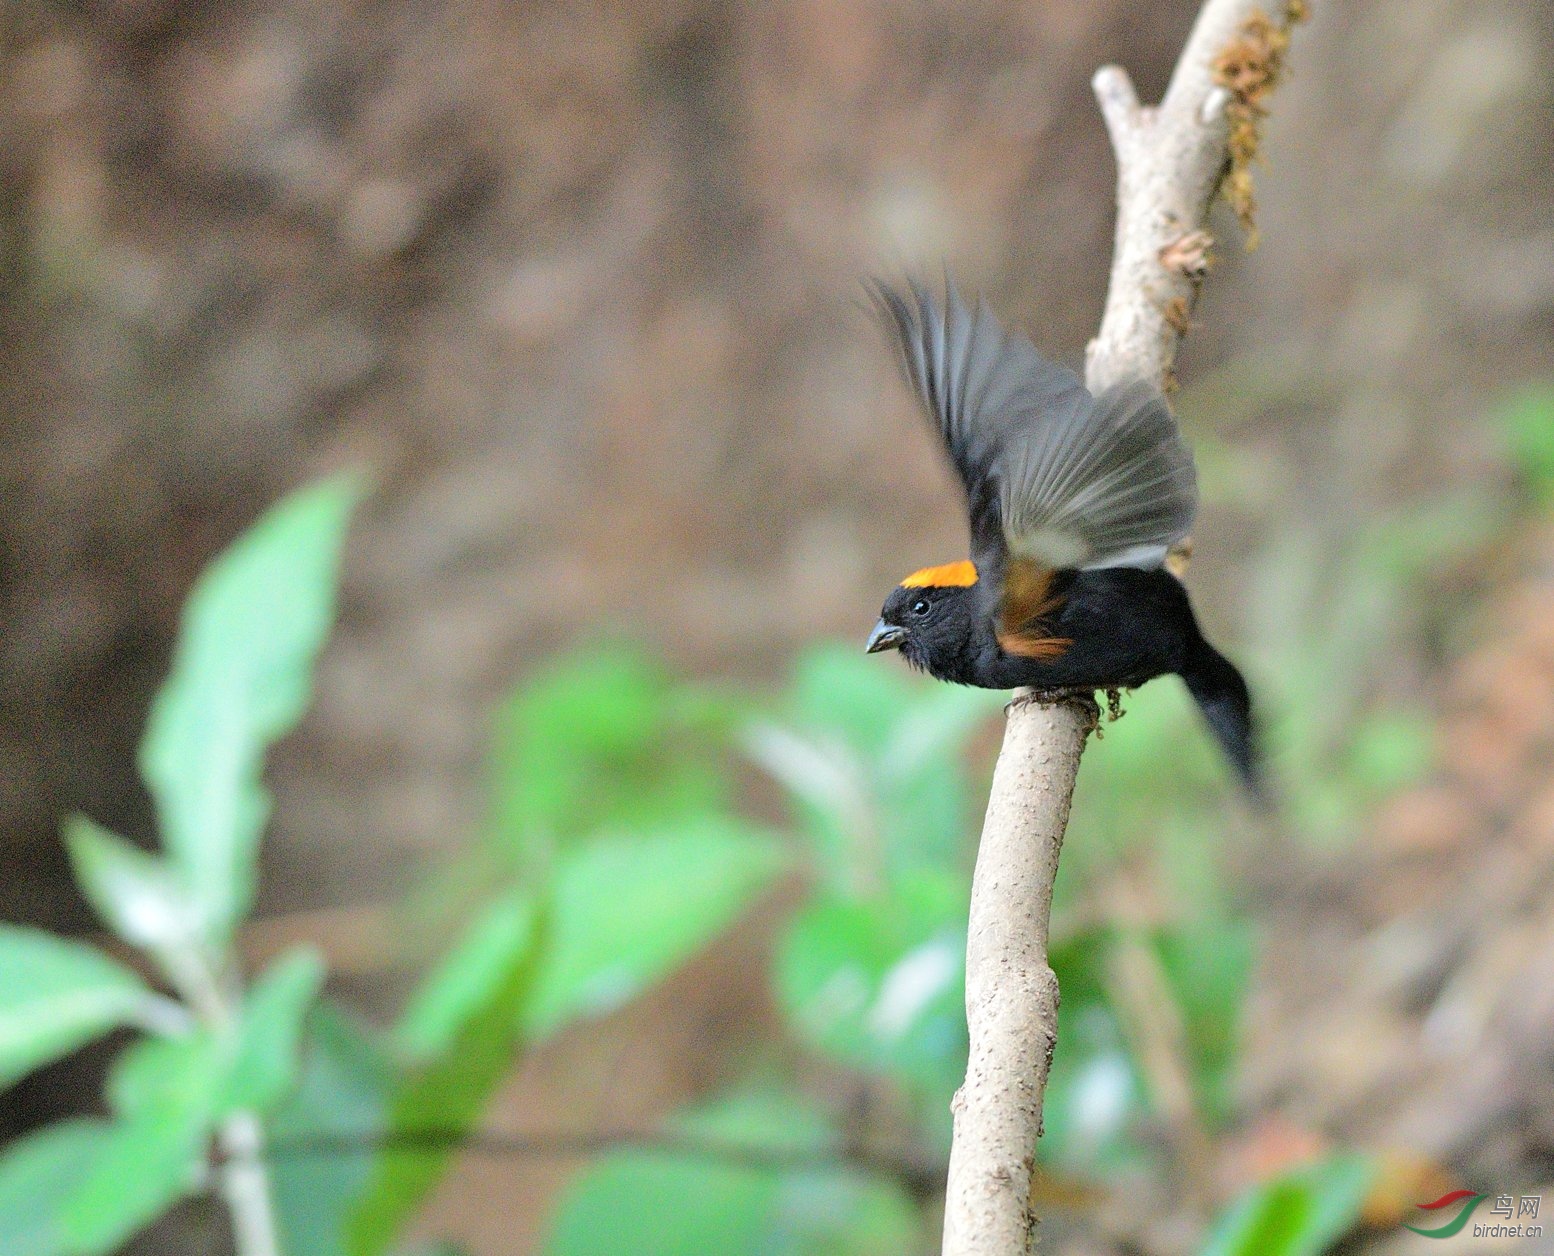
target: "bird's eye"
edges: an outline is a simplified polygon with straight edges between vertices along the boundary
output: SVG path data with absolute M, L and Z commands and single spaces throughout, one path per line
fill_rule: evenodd
M 913 614 L 919 616 L 926 615 L 930 608 L 930 604 L 927 598 L 918 598 L 912 605 L 910 609 Z

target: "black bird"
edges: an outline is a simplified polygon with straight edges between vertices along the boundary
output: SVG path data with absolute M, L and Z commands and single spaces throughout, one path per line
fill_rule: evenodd
M 898 344 L 910 383 L 933 420 L 965 488 L 970 515 L 971 559 L 917 570 L 889 594 L 866 650 L 899 649 L 909 663 L 945 681 L 996 689 L 1024 686 L 1051 693 L 1134 687 L 1163 674 L 1180 674 L 1231 762 L 1254 796 L 1263 796 L 1247 686 L 1237 669 L 1202 637 L 1183 584 L 1164 566 L 1169 551 L 1190 532 L 1198 501 L 1194 462 L 1162 395 L 1144 379 L 1125 383 L 1093 396 L 1073 372 L 1041 355 L 1025 337 L 1008 334 L 981 300 L 971 312 L 949 284 L 944 309 L 915 281 L 907 294 L 875 283 L 875 299 Z

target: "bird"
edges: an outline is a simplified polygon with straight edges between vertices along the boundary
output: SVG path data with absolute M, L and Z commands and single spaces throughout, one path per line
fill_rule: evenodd
M 1189 535 L 1199 503 L 1195 463 L 1164 397 L 1147 379 L 1134 378 L 1092 394 L 1073 371 L 1041 354 L 1026 337 L 1007 331 L 981 298 L 970 308 L 947 277 L 943 305 L 916 279 L 899 288 L 875 279 L 868 286 L 913 391 L 937 432 L 965 490 L 970 529 L 969 558 L 917 569 L 888 594 L 865 648 L 870 653 L 896 649 L 910 665 L 944 681 L 993 689 L 1029 688 L 1047 699 L 1132 688 L 1164 675 L 1179 675 L 1233 768 L 1255 801 L 1267 800 L 1248 687 L 1240 671 L 1204 638 L 1185 587 L 1166 560 Z

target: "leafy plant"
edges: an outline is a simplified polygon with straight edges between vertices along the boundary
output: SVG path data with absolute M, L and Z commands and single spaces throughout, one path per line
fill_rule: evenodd
M 491 837 L 495 847 L 514 868 L 541 863 L 553 850 L 608 829 L 633 831 L 729 811 L 728 774 L 719 756 L 720 736 L 736 708 L 715 692 L 677 682 L 638 649 L 607 643 L 579 649 L 550 663 L 513 691 L 496 713 L 490 758 Z
M 9 1256 L 83 1256 L 111 1251 L 182 1197 L 218 1184 L 228 1199 L 243 1256 L 360 1256 L 389 1251 L 520 1053 L 580 1019 L 608 1012 L 662 979 L 733 920 L 785 865 L 784 850 L 766 833 L 722 808 L 723 775 L 705 750 L 705 730 L 720 718 L 716 697 L 673 686 L 659 669 L 626 650 L 559 665 L 519 691 L 503 711 L 494 755 L 493 845 L 508 852 L 504 882 L 417 990 L 388 1041 L 317 998 L 325 973 L 309 949 L 284 954 L 244 989 L 232 941 L 253 900 L 259 839 L 270 809 L 260 776 L 265 749 L 301 717 L 332 614 L 338 555 L 357 487 L 341 478 L 298 493 L 276 507 L 201 576 L 187 606 L 171 674 L 154 703 L 140 758 L 164 836 L 161 853 L 148 852 L 77 816 L 65 835 L 81 888 L 111 929 L 162 975 L 171 997 L 99 950 L 37 931 L 0 925 L 0 1087 L 120 1026 L 139 1031 L 115 1059 L 105 1086 L 109 1120 L 70 1119 L 16 1141 L 0 1157 L 0 1226 Z
M 307 705 L 314 663 L 332 620 L 339 552 L 358 486 L 344 477 L 300 491 L 277 506 L 199 578 L 186 607 L 171 673 L 154 701 L 139 760 L 155 805 L 163 849 L 149 853 L 79 816 L 67 825 L 66 838 L 77 880 L 107 926 L 161 974 L 175 998 L 155 991 L 141 976 L 86 945 L 15 927 L 0 927 L 0 1084 L 6 1084 L 120 1025 L 139 1031 L 114 1061 L 106 1086 L 110 1119 L 64 1121 L 18 1140 L 0 1159 L 0 1231 L 16 1256 L 77 1256 L 109 1252 L 212 1174 L 212 1143 L 223 1147 L 221 1176 L 239 1233 L 263 1236 L 273 1224 L 257 1129 L 295 1081 L 302 1022 L 322 983 L 322 964 L 304 948 L 281 957 L 246 990 L 241 981 L 231 937 L 253 901 L 259 838 L 270 808 L 260 775 L 265 749 L 294 725 Z
M 963 961 L 967 872 L 964 834 L 972 799 L 965 744 L 1000 706 L 996 695 L 923 683 L 855 656 L 857 652 L 827 645 L 802 657 L 778 713 L 746 727 L 742 740 L 750 756 L 786 787 L 809 877 L 809 895 L 781 930 L 771 980 L 792 1036 L 836 1066 L 860 1071 L 904 1097 L 911 1115 L 905 1133 L 941 1155 L 948 1146 L 948 1097 L 964 1068 Z M 811 1169 L 764 1166 L 736 1156 L 624 1152 L 608 1157 L 580 1176 L 561 1207 L 546 1250 L 556 1256 L 578 1253 L 838 1253 L 908 1250 L 922 1243 L 924 1218 L 890 1174 L 823 1164 L 845 1145 L 843 1114 L 814 1101 L 791 1075 L 730 1093 L 678 1118 L 672 1129 L 763 1153 L 810 1149 L 822 1163 Z
M 827 646 L 799 659 L 784 715 L 754 724 L 745 737 L 750 755 L 787 788 L 814 877 L 811 897 L 787 924 L 777 952 L 774 983 L 789 1025 L 798 1037 L 829 1057 L 899 1086 L 933 1141 L 947 1146 L 947 1099 L 965 1069 L 964 946 L 969 866 L 965 837 L 971 813 L 970 774 L 965 754 L 968 741 L 1000 707 L 996 694 L 924 682 L 860 657 L 856 651 Z
M 840 648 L 826 646 L 799 659 L 791 687 L 773 715 L 753 723 L 743 738 L 750 756 L 785 787 L 809 872 L 809 893 L 782 928 L 773 957 L 772 983 L 790 1035 L 833 1067 L 860 1076 L 906 1119 L 886 1122 L 887 1140 L 930 1162 L 948 1152 L 950 1096 L 965 1070 L 963 957 L 975 791 L 966 750 L 998 709 L 999 696 L 923 682 Z M 1119 956 L 1144 965 L 1154 982 L 1149 995 L 1179 1023 L 1198 1121 L 1215 1127 L 1227 1118 L 1253 948 L 1251 932 L 1220 905 L 1145 929 L 1106 924 L 1063 934 L 1052 956 L 1064 993 L 1064 1026 L 1049 1086 L 1043 1159 L 1076 1174 L 1116 1171 L 1158 1155 L 1144 1126 L 1160 1114 L 1152 1081 L 1142 1067 L 1133 995 L 1118 982 Z M 568 1194 L 547 1249 L 550 1253 L 813 1251 L 782 1224 L 771 1203 L 780 1182 L 801 1193 L 824 1176 L 738 1166 L 702 1157 L 622 1152 L 585 1171 Z M 1110 730 L 1096 759 L 1097 818 L 1083 832 L 1102 846 L 1081 862 L 1069 914 L 1138 846 L 1090 832 L 1106 825 L 1137 835 L 1180 802 L 1186 842 L 1197 810 L 1214 804 L 1227 786 L 1207 736 L 1185 743 L 1171 722 L 1196 718 L 1184 698 L 1161 686 L 1144 691 L 1130 741 Z M 765 1082 L 763 1104 L 783 1111 L 819 1148 L 837 1147 L 849 1116 L 807 1096 L 797 1074 Z M 700 1129 L 706 1115 L 749 1111 L 738 1089 L 709 1108 L 683 1114 L 683 1128 Z M 778 1123 L 738 1126 L 762 1149 L 782 1145 Z M 910 1246 L 925 1242 L 928 1218 L 918 1213 Z M 672 1209 L 646 1203 L 655 1193 L 670 1192 Z M 852 1234 L 838 1251 L 872 1250 Z M 832 1172 L 831 1181 L 859 1182 L 858 1176 Z M 876 1188 L 902 1189 L 888 1175 Z
M 610 1013 L 662 980 L 731 924 L 780 873 L 789 857 L 772 835 L 726 808 L 726 770 L 711 732 L 724 721 L 724 707 L 716 694 L 673 684 L 662 668 L 623 647 L 606 647 L 556 661 L 516 689 L 499 710 L 490 763 L 491 826 L 474 863 L 498 886 L 474 906 L 457 900 L 457 876 L 444 899 L 471 919 L 413 994 L 391 1037 L 392 1077 L 381 1096 L 383 1148 L 345 1211 L 343 1246 L 314 1246 L 323 1255 L 369 1256 L 389 1250 L 447 1168 L 461 1138 L 476 1128 L 491 1096 L 521 1055 L 577 1021 Z
M 836 646 L 810 651 L 764 719 L 717 690 L 682 684 L 636 649 L 602 644 L 550 663 L 499 707 L 490 760 L 490 825 L 475 851 L 410 907 L 451 941 L 386 1034 L 317 999 L 323 967 L 306 949 L 283 956 L 245 988 L 232 941 L 253 900 L 257 847 L 270 807 L 259 776 L 266 748 L 299 718 L 330 617 L 338 549 L 356 488 L 336 480 L 289 498 L 211 567 L 192 595 L 171 676 L 155 702 L 141 758 L 164 838 L 150 853 L 79 817 L 65 833 L 82 891 L 142 966 L 36 931 L 0 926 L 0 1086 L 119 1027 L 133 1031 L 106 1081 L 107 1117 L 68 1119 L 16 1141 L 0 1155 L 0 1232 L 21 1256 L 107 1252 L 184 1195 L 222 1184 L 250 1237 L 273 1225 L 276 1245 L 244 1248 L 244 1256 L 370 1256 L 403 1251 L 404 1233 L 518 1058 L 573 1025 L 608 1013 L 657 984 L 723 931 L 786 870 L 802 869 L 805 894 L 778 930 L 769 980 L 793 1050 L 763 1057 L 754 1075 L 671 1119 L 664 1149 L 613 1152 L 578 1176 L 552 1222 L 547 1251 L 573 1252 L 840 1253 L 907 1250 L 924 1242 L 929 1221 L 908 1180 L 875 1162 L 846 1163 L 861 1143 L 838 1093 L 867 1094 L 874 1136 L 930 1167 L 948 1150 L 948 1099 L 964 1070 L 963 946 L 976 797 L 971 741 L 991 731 L 1000 696 L 925 682 Z M 1226 898 L 1226 775 L 1179 687 L 1164 681 L 1128 697 L 1129 716 L 1088 753 L 1059 890 L 1052 959 L 1064 991 L 1063 1028 L 1047 1096 L 1044 1160 L 1079 1177 L 1161 1167 L 1151 1124 L 1183 1115 L 1163 1108 L 1140 996 L 1161 1015 L 1186 1076 L 1194 1121 L 1211 1138 L 1233 1115 L 1240 1023 L 1257 938 Z M 1328 781 L 1335 816 L 1419 774 L 1431 754 L 1422 722 L 1407 711 L 1338 718 L 1315 701 L 1283 710 L 1286 764 L 1313 765 L 1339 754 L 1345 770 Z M 1362 1170 L 1345 1160 L 1259 1185 L 1216 1224 L 1209 1256 L 1318 1253 L 1351 1223 Z M 1390 602 L 1357 590 L 1380 572 L 1399 589 L 1419 574 L 1387 530 L 1367 535 L 1349 581 L 1328 588 L 1354 630 L 1316 641 L 1294 629 L 1269 645 L 1326 652 L 1300 666 L 1350 667 L 1346 642 L 1384 622 Z M 789 812 L 785 839 L 739 812 L 739 750 L 783 788 Z M 1114 889 L 1133 882 L 1158 888 L 1165 913 L 1119 911 Z M 1307 790 L 1296 800 L 1306 817 L 1329 805 Z M 812 1086 L 815 1071 L 857 1086 Z
M 601 835 L 592 841 L 579 841 L 556 859 L 548 878 L 532 890 L 513 888 L 492 901 L 412 999 L 394 1037 L 408 1068 L 395 1083 L 386 1106 L 386 1149 L 349 1221 L 350 1253 L 385 1252 L 443 1173 L 460 1137 L 475 1128 L 490 1097 L 520 1054 L 578 1019 L 611 1011 L 662 979 L 731 923 L 781 867 L 782 857 L 774 842 L 748 825 L 704 819 L 700 824 L 653 833 Z M 392 1149 L 395 1139 L 412 1144 L 405 1152 Z M 415 1144 L 426 1134 L 435 1135 L 431 1146 Z

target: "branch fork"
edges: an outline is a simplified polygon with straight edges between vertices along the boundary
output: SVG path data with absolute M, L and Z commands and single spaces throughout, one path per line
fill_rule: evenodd
M 954 1131 L 945 1210 L 944 1256 L 1024 1256 L 1034 1250 L 1036 1221 L 1030 1198 L 1045 1088 L 1057 1036 L 1058 984 L 1047 959 L 1052 893 L 1080 757 L 1098 716 L 1094 701 L 1021 692 L 1009 705 L 1003 746 L 995 769 L 972 885 L 967 950 L 966 998 L 970 1049 L 966 1079 L 953 1100 Z M 1113 262 L 1102 323 L 1086 354 L 1086 382 L 1093 393 L 1140 376 L 1168 388 L 1177 347 L 1214 243 L 1204 225 L 1209 204 L 1229 172 L 1238 175 L 1237 197 L 1248 187 L 1246 127 L 1263 117 L 1265 93 L 1277 78 L 1291 22 L 1305 15 L 1302 4 L 1286 3 L 1277 24 L 1252 0 L 1206 0 L 1159 106 L 1142 106 L 1128 73 L 1116 65 L 1101 68 L 1091 82 L 1118 162 L 1117 218 Z M 1251 88 L 1225 70 L 1232 60 L 1241 65 L 1249 46 L 1262 54 L 1262 78 Z M 1251 231 L 1248 194 L 1235 205 Z

